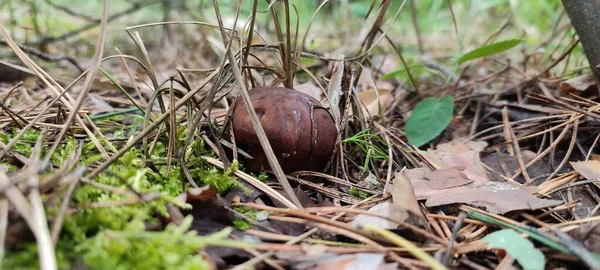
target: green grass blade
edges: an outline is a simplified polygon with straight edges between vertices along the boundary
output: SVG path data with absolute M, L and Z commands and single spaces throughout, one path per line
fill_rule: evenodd
M 101 72 L 116 86 L 121 90 L 121 91 L 143 115 L 145 115 L 145 111 L 129 94 L 123 87 L 109 72 L 102 68 L 99 68 L 100 72 Z

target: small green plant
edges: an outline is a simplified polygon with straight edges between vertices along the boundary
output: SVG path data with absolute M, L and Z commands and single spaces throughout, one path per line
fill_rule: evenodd
M 386 143 L 379 135 L 371 133 L 369 129 L 365 129 L 352 136 L 345 139 L 341 142 L 354 145 L 354 148 L 349 152 L 354 155 L 361 153 L 366 155 L 363 167 L 363 171 L 367 171 L 373 159 L 385 160 L 388 161 L 389 157 L 384 149 L 388 146 Z
M 260 181 L 263 182 L 267 180 L 268 178 L 268 174 L 266 172 L 262 171 L 256 178 Z

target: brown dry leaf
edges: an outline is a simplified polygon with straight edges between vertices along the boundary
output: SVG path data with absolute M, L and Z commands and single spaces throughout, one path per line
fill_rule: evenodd
M 414 189 L 410 181 L 400 173 L 398 171 L 395 175 L 393 182 L 391 196 L 392 194 L 392 202 L 388 201 L 378 204 L 368 210 L 368 212 L 388 217 L 394 220 L 406 222 L 410 224 L 426 227 L 427 222 L 421 210 L 415 195 Z M 398 224 L 387 219 L 361 214 L 360 214 L 355 217 L 351 224 L 354 226 L 363 226 L 367 224 L 373 225 L 385 229 L 398 229 Z
M 570 162 L 570 163 L 574 169 L 576 171 L 582 176 L 589 180 L 599 180 L 600 178 L 600 161 L 596 160 L 589 160 L 585 161 L 575 162 Z M 593 183 L 597 186 L 600 187 L 600 183 Z
M 390 230 L 398 228 L 398 224 L 387 219 L 382 218 L 374 216 L 363 214 L 358 214 L 351 223 L 351 225 L 357 227 L 361 227 L 368 224 L 381 228 Z M 382 203 L 380 203 L 370 208 L 367 212 L 378 215 L 383 216 L 388 216 L 393 219 L 395 219 L 394 213 L 392 210 L 392 204 L 389 200 Z M 401 215 L 403 211 L 399 211 Z M 406 214 L 406 212 L 403 213 Z
M 322 91 L 320 88 L 310 81 L 308 81 L 308 82 L 294 86 L 294 89 L 301 92 L 306 94 L 320 101 L 322 98 Z M 328 105 L 327 102 L 323 102 L 324 105 Z
M 366 253 L 348 254 L 342 255 L 324 252 L 308 256 L 304 256 L 296 254 L 287 254 L 279 253 L 277 257 L 287 259 L 293 262 L 292 265 L 292 269 L 305 270 L 322 270 L 329 269 L 352 270 L 364 269 L 385 270 L 397 269 L 398 265 L 397 263 L 385 263 L 385 254 L 377 253 Z
M 395 219 L 425 228 L 428 223 L 423 214 L 415 194 L 414 188 L 409 180 L 400 172 L 395 172 L 391 193 L 393 202 L 390 208 L 390 216 Z
M 345 69 L 344 62 L 335 62 L 332 73 L 329 86 L 327 90 L 327 94 L 329 98 L 330 111 L 334 117 L 335 123 L 340 123 L 341 117 L 341 113 L 339 109 L 339 103 L 341 98 L 343 94 L 342 89 L 342 82 L 344 75 Z M 343 54 L 338 57 L 344 58 Z
M 191 214 L 194 218 L 191 228 L 197 231 L 201 235 L 213 233 L 233 224 L 234 217 L 233 214 L 225 209 L 226 202 L 218 195 L 215 189 L 209 186 L 203 186 L 205 187 L 192 188 L 176 197 L 179 202 L 185 202 L 193 207 L 190 209 L 182 209 L 182 214 L 185 215 Z
M 467 185 L 473 182 L 473 180 L 470 180 L 463 171 L 467 168 L 464 166 L 454 166 L 456 167 L 445 168 L 434 171 L 425 172 L 424 177 L 429 180 L 428 186 L 433 189 L 444 189 Z
M 600 222 L 592 222 L 584 224 L 580 226 L 576 229 L 568 233 L 575 239 L 581 242 L 586 248 L 595 253 L 600 254 Z
M 569 79 L 565 81 L 560 84 L 562 90 L 569 92 L 582 92 L 587 90 L 591 87 L 596 85 L 595 79 L 591 73 L 588 73 L 583 75 Z
M 487 142 L 479 142 L 481 141 L 462 143 L 461 137 L 447 143 L 439 144 L 437 150 L 430 150 L 422 153 L 425 158 L 439 169 L 450 168 L 454 167 L 463 168 L 461 171 L 469 179 L 476 182 L 474 184 L 482 184 L 490 180 L 489 179 L 486 170 L 482 164 L 479 154 L 487 145 Z
M 491 181 L 480 160 L 479 153 L 485 147 L 485 143 L 475 142 L 464 144 L 460 143 L 460 138 L 449 143 L 440 144 L 436 150 L 429 150 L 423 154 L 429 161 L 437 165 L 439 169 L 434 172 L 425 167 L 407 170 L 404 173 L 414 187 L 417 199 L 426 201 L 426 206 L 430 207 L 460 203 L 481 207 L 485 207 L 488 212 L 502 214 L 510 211 L 527 209 L 531 210 L 559 205 L 563 201 L 540 199 L 532 195 L 535 189 L 506 182 Z
M 378 91 L 374 89 L 368 89 L 358 94 L 359 98 L 365 106 L 363 109 L 363 113 L 368 113 L 372 116 L 378 116 L 380 111 L 382 112 L 386 110 L 390 106 L 394 100 L 392 93 L 392 91 L 384 89 L 379 89 Z M 378 99 L 377 93 L 380 97 Z
M 503 179 L 500 175 L 511 177 L 516 171 L 520 169 L 518 158 L 515 156 L 511 156 L 504 152 L 499 153 L 490 153 L 482 158 L 482 162 L 497 173 L 490 174 L 492 181 L 503 181 Z M 543 181 L 542 175 L 547 175 L 551 174 L 553 170 L 543 159 L 535 163 L 527 169 L 528 174 L 532 179 L 537 178 Z M 527 164 L 537 157 L 537 153 L 527 150 L 521 149 L 521 156 L 524 163 Z M 520 183 L 524 183 L 526 181 L 521 173 L 517 178 L 513 179 Z

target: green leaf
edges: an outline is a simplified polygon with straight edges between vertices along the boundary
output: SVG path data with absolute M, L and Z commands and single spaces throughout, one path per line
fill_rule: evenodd
M 471 51 L 464 54 L 456 59 L 455 61 L 459 64 L 475 59 L 492 55 L 500 53 L 508 50 L 516 46 L 523 41 L 520 39 L 511 39 L 507 40 L 498 42 L 483 46 Z
M 445 96 L 440 99 L 430 97 L 423 100 L 415 107 L 407 120 L 405 130 L 409 143 L 417 147 L 418 147 L 430 141 L 442 132 L 449 123 L 452 118 L 453 112 L 453 100 L 451 96 Z
M 503 249 L 521 265 L 524 270 L 540 270 L 544 269 L 545 263 L 545 257 L 543 253 L 534 247 L 534 245 L 528 240 L 512 229 L 505 229 L 489 234 L 482 239 L 482 241 L 487 242 L 489 248 Z

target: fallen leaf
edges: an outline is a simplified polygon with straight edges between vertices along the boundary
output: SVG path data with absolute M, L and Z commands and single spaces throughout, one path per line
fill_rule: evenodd
M 425 172 L 424 177 L 429 180 L 428 186 L 433 189 L 445 189 L 450 188 L 457 187 L 469 184 L 473 182 L 473 180 L 469 179 L 463 171 L 467 167 L 461 166 L 454 167 L 446 168 L 433 171 Z
M 599 180 L 600 178 L 600 161 L 596 160 L 586 160 L 588 161 L 570 162 L 570 163 L 575 171 L 577 171 L 580 175 L 589 180 Z M 595 182 L 597 183 L 593 183 L 597 186 L 600 187 L 600 183 Z
M 417 200 L 426 200 L 425 206 L 430 207 L 460 203 L 485 208 L 488 212 L 501 214 L 517 210 L 532 210 L 559 205 L 563 201 L 541 199 L 533 196 L 534 188 L 521 186 L 503 181 L 491 181 L 479 157 L 479 152 L 484 149 L 485 143 L 477 142 L 463 144 L 461 139 L 456 139 L 449 143 L 439 144 L 438 149 L 422 152 L 428 161 L 435 164 L 440 169 L 433 171 L 426 167 L 417 168 L 403 171 L 406 178 L 410 180 L 414 188 Z
M 190 189 L 176 197 L 176 201 L 185 202 L 191 205 L 192 209 L 182 209 L 183 216 L 192 215 L 194 219 L 190 229 L 195 231 L 200 235 L 205 235 L 217 232 L 225 228 L 233 225 L 234 218 L 232 213 L 225 208 L 226 203 L 224 199 L 219 196 L 215 189 L 207 185 L 203 187 Z M 250 259 L 252 255 L 246 251 L 229 247 L 209 246 L 204 249 L 205 254 L 216 264 L 218 269 L 224 268 L 237 258 Z M 234 231 L 232 235 L 243 238 L 245 242 L 257 242 L 259 239 L 244 235 L 242 232 Z
M 560 84 L 561 89 L 568 92 L 583 92 L 596 85 L 595 79 L 591 73 L 587 73 L 576 77 L 572 78 L 565 81 L 561 83 Z
M 492 180 L 497 181 L 504 181 L 500 175 L 511 177 L 516 171 L 520 169 L 518 158 L 515 156 L 511 156 L 506 152 L 499 153 L 490 153 L 482 158 L 482 162 L 497 173 L 490 174 Z M 543 159 L 535 163 L 527 169 L 528 174 L 532 179 L 536 178 L 540 181 L 544 181 L 544 178 L 539 176 L 551 174 L 553 170 Z M 527 150 L 521 150 L 521 154 L 524 164 L 528 163 L 537 157 L 537 153 Z M 521 173 L 517 178 L 513 179 L 520 183 L 525 183 L 525 180 Z M 533 183 L 535 185 L 537 181 Z
M 368 112 L 370 116 L 379 116 L 380 112 L 384 112 L 392 103 L 394 100 L 392 93 L 392 91 L 384 89 L 368 89 L 359 93 L 359 98 L 364 105 L 363 110 L 364 114 Z
M 182 209 L 182 213 L 184 216 L 190 214 L 194 217 L 191 229 L 196 230 L 200 236 L 216 232 L 228 226 L 233 225 L 233 214 L 225 209 L 225 200 L 219 197 L 215 189 L 209 186 L 205 186 L 198 188 L 193 188 L 182 194 L 175 199 L 180 202 L 184 202 L 189 204 L 193 207 L 190 209 Z
M 376 205 L 369 209 L 367 212 L 388 217 L 391 219 L 405 222 L 425 228 L 427 223 L 416 198 L 413 187 L 409 180 L 402 175 L 400 172 L 395 173 L 391 191 L 392 199 Z M 382 228 L 392 230 L 397 229 L 399 224 L 390 220 L 370 215 L 362 214 L 358 214 L 351 223 L 354 226 L 359 227 L 368 224 Z
M 427 228 L 429 224 L 422 212 L 415 194 L 414 188 L 409 180 L 400 172 L 395 172 L 394 177 L 391 194 L 393 203 L 390 208 L 390 216 L 398 220 L 406 222 L 410 224 L 417 225 L 423 228 Z
M 579 241 L 588 249 L 592 252 L 597 253 L 595 254 L 600 254 L 600 221 L 595 221 L 597 222 L 592 222 L 583 224 L 579 226 L 574 230 L 567 233 L 575 239 Z
M 308 82 L 294 86 L 294 89 L 301 92 L 306 94 L 318 100 L 322 100 L 322 91 L 320 88 L 310 81 L 308 81 Z M 328 105 L 327 102 L 322 102 L 325 104 L 323 105 Z
M 390 230 L 398 228 L 398 224 L 387 219 L 382 218 L 370 215 L 362 214 L 358 214 L 351 223 L 351 225 L 357 227 L 361 227 L 368 224 L 381 228 Z M 390 218 L 395 218 L 390 214 L 392 214 L 392 210 L 391 206 L 392 204 L 389 200 L 382 203 L 380 203 L 370 208 L 367 212 L 375 214 L 382 216 L 390 216 Z
M 341 118 L 341 113 L 339 109 L 339 104 L 342 94 L 343 96 L 342 89 L 342 80 L 344 76 L 345 67 L 343 62 L 335 62 L 328 90 L 328 95 L 330 103 L 330 110 L 334 118 L 336 123 L 339 123 Z M 345 56 L 341 55 L 339 56 L 342 58 Z
M 460 171 L 469 179 L 475 182 L 475 184 L 481 184 L 489 181 L 489 179 L 485 168 L 482 164 L 479 154 L 487 145 L 487 143 L 478 141 L 474 142 L 462 143 L 460 137 L 450 142 L 437 145 L 437 150 L 430 150 L 422 153 L 426 159 L 440 169 L 457 167 L 455 168 L 460 168 L 465 167 Z
M 280 253 L 278 257 L 287 259 L 292 262 L 292 269 L 305 270 L 323 270 L 330 269 L 353 270 L 365 269 L 384 270 L 388 270 L 397 269 L 398 265 L 397 263 L 385 263 L 385 254 L 377 253 L 363 253 L 339 255 L 338 254 L 326 253 L 324 250 L 317 247 L 322 252 L 318 253 L 306 251 L 307 256 L 298 256 L 298 254 L 289 254 L 284 255 Z M 310 247 L 304 247 L 305 251 Z M 316 245 L 311 245 L 311 248 Z
M 520 210 L 533 210 L 550 207 L 562 204 L 562 201 L 541 199 L 534 196 L 528 191 L 517 185 L 506 182 L 491 182 L 478 186 L 471 184 L 464 186 L 449 189 L 439 190 L 432 190 L 428 187 L 426 187 L 412 179 L 418 199 L 427 199 L 425 206 L 430 207 L 460 203 L 468 204 L 473 206 L 484 207 L 489 213 L 503 214 L 511 211 Z

